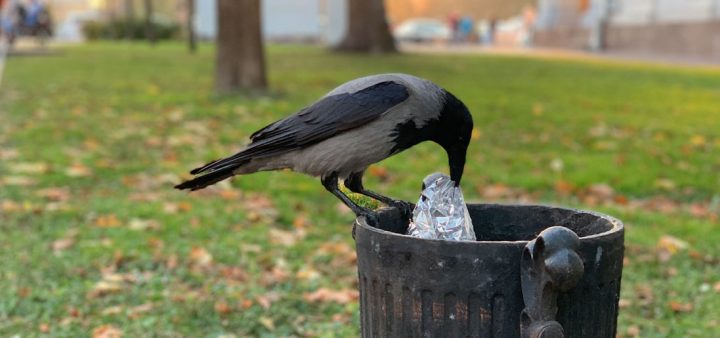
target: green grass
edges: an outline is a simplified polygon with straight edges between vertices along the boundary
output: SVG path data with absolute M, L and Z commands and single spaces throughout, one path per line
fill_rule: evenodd
M 308 302 L 302 296 L 323 287 L 335 290 L 356 288 L 355 266 L 352 262 L 351 215 L 339 208 L 337 200 L 322 189 L 317 179 L 286 172 L 263 173 L 237 178 L 222 188 L 191 195 L 171 189 L 191 167 L 238 150 L 252 131 L 304 106 L 342 82 L 363 75 L 385 72 L 407 72 L 431 79 L 458 95 L 472 111 L 478 132 L 470 150 L 463 187 L 467 200 L 480 201 L 489 198 L 487 187 L 507 187 L 515 192 L 504 199 L 527 199 L 602 210 L 623 219 L 627 225 L 627 264 L 624 272 L 619 334 L 647 337 L 720 337 L 720 262 L 720 233 L 717 222 L 720 180 L 720 72 L 716 70 L 683 69 L 616 62 L 557 60 L 491 56 L 425 55 L 368 56 L 331 54 L 317 48 L 272 46 L 267 53 L 271 91 L 266 95 L 216 95 L 212 93 L 213 51 L 205 45 L 197 55 L 188 55 L 180 45 L 93 44 L 66 48 L 54 56 L 9 58 L 0 98 L 0 336 L 87 336 L 103 325 L 113 325 L 128 336 L 286 336 L 290 335 L 353 336 L 358 334 L 358 303 Z M 423 144 L 377 166 L 385 169 L 368 176 L 366 186 L 392 196 L 415 201 L 423 176 L 446 169 L 445 156 L 436 145 Z M 680 238 L 690 246 L 664 262 L 657 259 L 655 245 L 663 234 Z M 587 187 L 602 183 L 612 186 L 616 197 L 597 206 L 588 197 Z M 665 201 L 669 207 L 638 208 L 637 201 Z M 670 302 L 692 306 L 685 311 L 673 311 Z

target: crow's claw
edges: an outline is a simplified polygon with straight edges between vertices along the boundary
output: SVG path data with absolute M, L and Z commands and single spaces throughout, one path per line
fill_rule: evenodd
M 415 205 L 409 202 L 404 201 L 400 200 L 392 200 L 392 202 L 388 204 L 392 207 L 397 208 L 401 213 L 403 217 L 403 218 L 408 219 L 408 220 L 412 218 L 412 213 L 415 207 Z
M 377 228 L 379 225 L 379 218 L 377 213 L 373 211 L 364 211 L 357 216 L 362 217 L 364 217 L 367 225 Z

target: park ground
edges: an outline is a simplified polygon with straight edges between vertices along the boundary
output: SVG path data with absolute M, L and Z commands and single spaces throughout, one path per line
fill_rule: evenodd
M 462 187 L 467 200 L 558 204 L 605 211 L 626 223 L 626 251 L 618 335 L 624 337 L 720 337 L 720 194 L 720 71 L 608 61 L 480 55 L 417 55 L 369 56 L 334 54 L 315 47 L 270 46 L 268 53 L 270 92 L 262 94 L 217 95 L 212 93 L 213 51 L 208 45 L 192 56 L 179 44 L 150 46 L 118 43 L 66 47 L 51 55 L 10 57 L 0 95 L 0 336 L 98 336 L 122 333 L 127 337 L 357 336 L 359 330 L 355 260 L 350 226 L 353 216 L 313 178 L 287 172 L 259 173 L 192 194 L 171 189 L 195 166 L 237 150 L 254 130 L 302 107 L 345 80 L 373 73 L 406 72 L 432 79 L 464 100 L 474 115 L 476 125 Z M 446 157 L 438 147 L 428 142 L 370 168 L 366 187 L 410 201 L 417 199 L 420 181 L 427 173 L 446 170 Z

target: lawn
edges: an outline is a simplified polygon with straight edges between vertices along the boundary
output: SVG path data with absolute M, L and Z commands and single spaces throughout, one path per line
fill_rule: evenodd
M 468 200 L 559 204 L 601 210 L 626 221 L 626 256 L 618 334 L 624 337 L 720 337 L 720 131 L 720 71 L 589 60 L 577 61 L 494 56 L 430 55 L 365 56 L 332 54 L 312 47 L 271 46 L 268 52 L 270 91 L 266 94 L 218 96 L 212 93 L 213 51 L 204 45 L 196 56 L 186 53 L 182 45 L 91 44 L 64 48 L 55 55 L 10 57 L 0 94 L 0 335 L 77 337 L 123 332 L 126 337 L 357 336 L 359 322 L 350 213 L 313 178 L 287 172 L 260 173 L 193 194 L 171 189 L 195 166 L 237 150 L 254 130 L 302 107 L 344 81 L 372 73 L 407 72 L 431 79 L 455 93 L 472 111 L 476 125 L 462 188 Z M 423 176 L 434 171 L 446 171 L 446 158 L 438 146 L 425 143 L 371 169 L 365 186 L 391 196 L 415 201 Z

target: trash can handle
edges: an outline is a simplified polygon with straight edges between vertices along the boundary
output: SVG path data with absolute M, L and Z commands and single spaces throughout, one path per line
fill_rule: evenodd
M 537 238 L 527 244 L 523 251 L 521 261 L 521 282 L 523 298 L 525 307 L 521 315 L 521 337 L 526 338 L 564 338 L 564 333 L 562 325 L 556 321 L 557 307 L 557 299 L 560 293 L 573 288 L 581 278 L 584 272 L 584 266 L 582 260 L 576 251 L 579 245 L 579 238 L 573 231 L 561 226 L 553 226 L 542 231 Z

